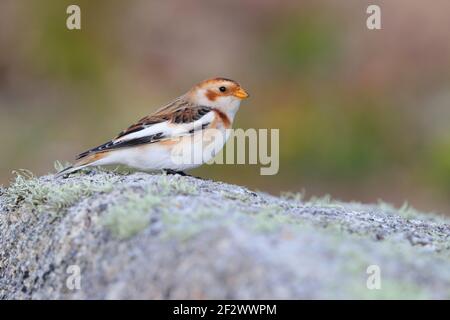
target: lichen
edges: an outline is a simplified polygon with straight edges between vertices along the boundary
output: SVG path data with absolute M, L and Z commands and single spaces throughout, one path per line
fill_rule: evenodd
M 294 217 L 293 215 L 285 213 L 282 208 L 278 205 L 273 204 L 269 204 L 261 208 L 261 210 L 256 214 L 252 216 L 252 221 L 250 225 L 252 230 L 264 233 L 269 232 L 273 232 L 279 230 L 283 226 L 288 225 L 291 227 L 295 227 L 300 223 L 300 219 Z
M 163 222 L 172 227 L 167 229 L 167 233 L 173 231 L 175 225 L 181 221 L 180 216 L 176 214 L 171 214 L 173 210 L 168 211 L 167 207 L 174 204 L 173 197 L 177 195 L 186 196 L 193 196 L 198 193 L 197 188 L 185 179 L 173 176 L 161 175 L 156 183 L 148 186 L 143 191 L 144 195 L 140 195 L 134 192 L 129 191 L 121 201 L 110 208 L 108 212 L 103 218 L 103 223 L 114 235 L 120 239 L 125 239 L 133 237 L 143 230 L 149 225 L 151 217 L 158 213 L 157 219 L 161 218 Z M 196 213 L 199 217 L 202 213 L 202 211 Z M 183 233 L 188 232 L 185 227 Z
M 221 195 L 225 198 L 233 200 L 237 200 L 242 202 L 246 202 L 251 200 L 251 199 L 250 195 L 242 192 L 233 191 L 231 192 L 227 190 L 223 190 L 222 192 L 221 190 Z
M 198 193 L 198 191 L 194 184 L 190 183 L 188 179 L 184 179 L 179 176 L 169 176 L 165 174 L 158 179 L 157 185 L 158 191 L 165 195 L 171 195 L 174 191 L 179 194 L 190 195 L 194 195 Z
M 116 204 L 109 209 L 108 213 L 103 216 L 102 223 L 105 226 L 116 236 L 121 239 L 126 239 L 134 236 L 149 225 L 151 216 L 158 207 L 160 207 L 162 201 L 161 197 L 155 195 L 150 192 L 146 192 L 144 196 L 129 192 L 123 199 L 120 204 Z
M 25 170 L 14 171 L 15 178 L 7 189 L 4 196 L 6 208 L 11 211 L 15 209 L 19 205 L 36 212 L 46 211 L 56 215 L 61 213 L 64 209 L 69 207 L 81 199 L 91 195 L 96 192 L 107 192 L 112 190 L 114 182 L 114 178 L 109 180 L 97 181 L 91 181 L 86 179 L 79 181 L 75 181 L 45 180 L 35 177 L 32 172 Z
M 406 201 L 403 204 L 400 208 L 396 208 L 392 204 L 379 200 L 378 203 L 378 207 L 384 211 L 394 213 L 392 214 L 397 214 L 406 219 L 418 219 L 426 221 L 433 221 L 445 223 L 449 222 L 448 218 L 440 214 L 433 212 L 424 213 L 419 211 L 413 207 Z
M 8 298 L 86 298 L 90 299 L 110 297 L 111 292 L 126 298 L 160 298 L 163 290 L 166 298 L 192 298 L 190 288 L 198 286 L 207 298 L 328 298 L 333 299 L 448 298 L 450 282 L 450 224 L 414 218 L 420 214 L 408 206 L 398 209 L 384 205 L 366 205 L 355 202 L 345 203 L 326 197 L 307 199 L 301 194 L 286 194 L 276 197 L 260 192 L 253 192 L 243 187 L 186 177 L 144 173 L 122 174 L 93 168 L 72 174 L 63 179 L 50 175 L 38 178 L 27 172 L 20 173 L 8 189 L 0 189 L 0 211 L 8 213 L 0 215 L 1 250 L 0 263 L 4 277 L 0 277 L 0 296 Z M 96 268 L 83 267 L 83 290 L 68 292 L 65 286 L 66 266 L 75 264 L 83 266 L 90 264 Z M 381 268 L 381 290 L 367 290 L 367 267 L 374 264 Z M 31 212 L 49 212 L 32 221 L 24 219 Z M 53 214 L 65 212 L 64 219 L 53 219 Z M 50 272 L 50 277 L 39 276 Z
M 280 193 L 280 198 L 284 200 L 287 200 L 297 202 L 301 202 L 305 199 L 305 195 L 304 192 L 296 192 L 284 191 Z

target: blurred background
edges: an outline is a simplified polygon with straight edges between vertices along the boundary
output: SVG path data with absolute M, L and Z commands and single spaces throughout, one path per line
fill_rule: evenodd
M 406 201 L 420 210 L 450 213 L 450 25 L 448 0 L 434 0 L 432 4 L 423 0 L 370 1 L 300 0 L 295 1 L 257 0 L 199 1 L 187 0 L 173 1 L 1 0 L 0 8 L 0 184 L 8 185 L 14 169 L 26 168 L 39 175 L 52 172 L 54 160 L 71 161 L 76 154 L 106 141 L 133 122 L 189 89 L 195 83 L 208 77 L 223 76 L 238 80 L 252 94 L 238 113 L 235 128 L 280 128 L 280 172 L 274 176 L 260 176 L 258 165 L 223 165 L 205 166 L 191 173 L 277 194 L 283 191 L 305 191 L 307 196 L 328 194 L 344 201 L 377 202 L 379 198 L 399 206 Z M 81 8 L 82 30 L 67 30 L 66 25 L 66 9 L 69 4 L 78 4 Z M 369 4 L 379 4 L 382 11 L 382 30 L 368 30 L 366 9 Z

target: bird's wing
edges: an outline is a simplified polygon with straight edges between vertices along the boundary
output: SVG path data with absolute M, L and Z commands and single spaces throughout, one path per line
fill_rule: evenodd
M 77 156 L 77 160 L 95 153 L 140 145 L 177 137 L 189 134 L 206 127 L 214 120 L 214 114 L 212 107 L 202 106 L 197 106 L 183 100 L 177 99 L 172 103 L 149 116 L 143 118 L 122 132 L 115 138 L 99 146 L 82 153 Z

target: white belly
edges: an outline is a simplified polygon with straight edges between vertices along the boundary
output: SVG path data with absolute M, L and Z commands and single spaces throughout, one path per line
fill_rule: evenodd
M 180 137 L 179 139 L 167 140 L 135 147 L 121 149 L 110 152 L 107 156 L 91 164 L 94 165 L 100 165 L 121 164 L 142 170 L 148 171 L 165 169 L 180 170 L 186 170 L 198 167 L 213 158 L 223 147 L 230 135 L 229 131 L 213 129 L 206 129 L 188 136 Z

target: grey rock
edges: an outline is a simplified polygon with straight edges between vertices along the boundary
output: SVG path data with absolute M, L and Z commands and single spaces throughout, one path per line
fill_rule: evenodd
M 332 299 L 357 298 L 362 299 L 419 298 L 450 299 L 450 223 L 446 218 L 422 214 L 406 208 L 399 210 L 385 204 L 369 205 L 336 202 L 327 198 L 306 200 L 294 196 L 276 197 L 239 186 L 187 177 L 139 173 L 123 174 L 94 170 L 59 179 L 51 175 L 38 178 L 30 176 L 20 177 L 9 187 L 0 189 L 0 299 L 305 299 L 328 298 Z M 367 268 L 372 265 L 379 266 L 381 289 L 369 289 Z M 80 288 L 76 287 L 78 269 L 80 273 Z

